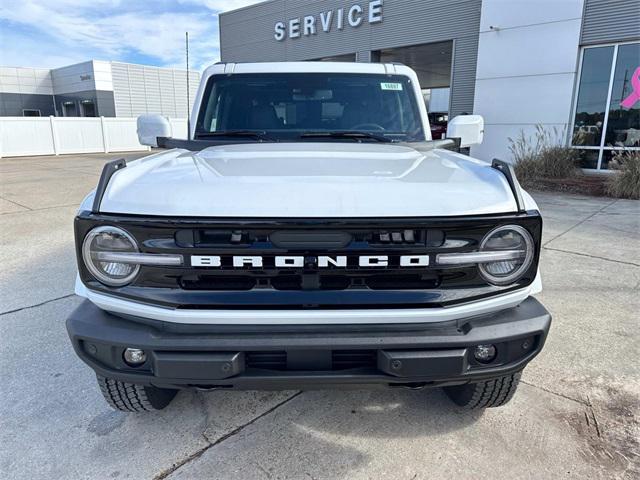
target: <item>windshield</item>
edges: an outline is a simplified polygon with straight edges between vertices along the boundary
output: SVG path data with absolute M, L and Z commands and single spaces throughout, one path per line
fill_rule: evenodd
M 331 140 L 357 138 L 361 141 L 373 140 L 382 136 L 395 141 L 423 141 L 425 138 L 411 80 L 407 76 L 370 74 L 323 73 L 266 73 L 262 74 L 240 74 L 212 76 L 209 80 L 204 94 L 196 129 L 196 138 L 224 132 L 262 132 L 262 136 L 255 138 L 291 141 L 322 137 L 323 133 L 333 133 Z M 359 132 L 373 135 L 341 135 L 346 132 Z

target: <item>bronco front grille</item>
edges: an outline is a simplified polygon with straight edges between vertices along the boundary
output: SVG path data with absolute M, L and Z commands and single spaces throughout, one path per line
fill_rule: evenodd
M 438 253 L 476 252 L 485 234 L 500 225 L 517 223 L 530 231 L 538 249 L 542 222 L 537 213 L 457 218 L 410 219 L 287 219 L 279 220 L 175 219 L 124 217 L 84 212 L 76 219 L 76 243 L 80 246 L 87 232 L 98 225 L 117 225 L 135 237 L 143 253 L 181 254 L 185 260 L 181 266 L 142 266 L 136 279 L 128 286 L 113 290 L 95 281 L 79 260 L 81 279 L 91 288 L 149 303 L 181 308 L 387 308 L 405 308 L 421 306 L 443 306 L 493 295 L 525 286 L 534 280 L 537 268 L 537 256 L 529 271 L 516 284 L 503 287 L 491 286 L 482 278 L 475 265 L 440 266 L 435 263 Z M 428 265 L 403 266 L 402 259 L 409 257 L 428 257 Z M 389 261 L 382 264 L 361 264 L 362 257 L 383 257 Z M 276 258 L 297 257 L 296 265 L 278 265 Z M 259 258 L 261 262 L 236 265 L 235 258 Z M 338 257 L 346 259 L 343 263 L 337 262 Z M 196 263 L 197 258 L 210 260 Z

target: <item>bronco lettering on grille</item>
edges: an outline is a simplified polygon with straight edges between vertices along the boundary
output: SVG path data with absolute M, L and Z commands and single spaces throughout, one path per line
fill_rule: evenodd
M 355 257 L 339 256 L 275 256 L 271 265 L 280 268 L 301 268 L 310 263 L 320 268 L 348 268 L 349 265 L 363 267 L 387 267 L 392 266 L 389 256 L 383 255 L 368 255 Z M 228 264 L 236 268 L 263 268 L 266 260 L 260 256 L 233 256 Z M 397 266 L 405 268 L 418 267 L 425 267 L 429 265 L 429 255 L 405 255 L 400 257 Z M 223 263 L 223 258 L 219 256 L 191 256 L 191 266 L 196 267 L 221 267 Z

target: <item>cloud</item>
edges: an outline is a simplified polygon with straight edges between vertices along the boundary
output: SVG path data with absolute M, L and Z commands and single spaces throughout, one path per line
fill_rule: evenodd
M 176 2 L 168 0 L 145 1 L 93 0 L 89 2 L 77 0 L 38 1 L 28 0 L 1 0 L 0 5 L 0 24 L 2 44 L 0 63 L 17 66 L 49 67 L 84 61 L 91 59 L 114 60 L 163 66 L 184 66 L 184 31 L 190 31 L 190 52 L 192 68 L 201 69 L 219 59 L 218 13 L 253 4 L 258 0 L 180 0 Z
M 219 13 L 225 12 L 241 8 L 258 3 L 260 3 L 264 0 L 178 0 L 179 3 L 199 5 L 205 7 L 214 12 Z
M 0 65 L 5 66 L 24 66 L 50 69 L 81 62 L 98 56 L 86 50 L 82 55 L 77 52 L 59 48 L 59 46 L 48 42 L 43 42 L 28 35 L 23 35 L 19 33 L 3 31 L 0 36 L 2 47 L 0 54 Z M 19 45 L 19 48 L 6 48 L 14 45 Z

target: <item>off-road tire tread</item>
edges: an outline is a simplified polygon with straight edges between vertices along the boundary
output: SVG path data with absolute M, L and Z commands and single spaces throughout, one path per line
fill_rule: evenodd
M 153 398 L 153 392 L 150 390 L 156 387 L 147 387 L 140 385 L 123 382 L 97 375 L 97 380 L 101 391 L 108 404 L 114 409 L 126 412 L 145 412 L 159 410 L 165 407 L 171 400 L 176 393 L 172 391 L 163 391 L 159 398 Z
M 516 391 L 521 375 L 521 371 L 514 374 L 476 383 L 472 383 L 460 386 L 444 388 L 447 395 L 458 405 L 466 409 L 476 409 L 498 407 L 503 406 L 511 400 Z

